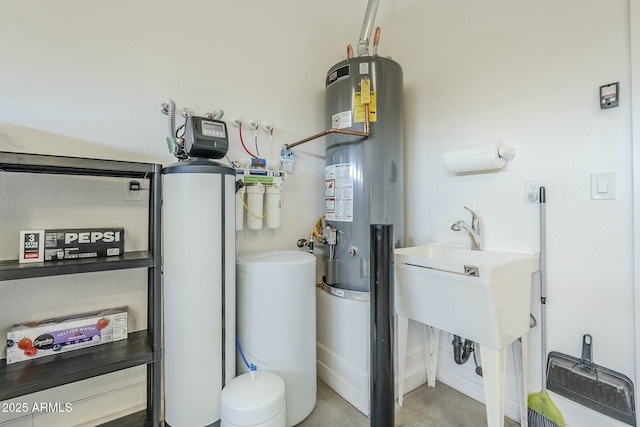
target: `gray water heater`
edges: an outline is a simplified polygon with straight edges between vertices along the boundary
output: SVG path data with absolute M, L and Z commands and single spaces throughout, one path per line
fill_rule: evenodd
M 361 56 L 342 61 L 329 69 L 326 79 L 326 115 L 329 128 L 362 131 L 365 125 L 366 113 L 368 109 L 370 130 L 369 137 L 356 136 L 338 133 L 330 133 L 326 138 L 325 219 L 329 233 L 336 241 L 326 260 L 327 267 L 325 282 L 332 287 L 358 291 L 369 291 L 370 224 L 394 224 L 395 247 L 402 247 L 404 243 L 404 176 L 403 121 L 403 74 L 400 65 L 391 59 L 374 56 Z

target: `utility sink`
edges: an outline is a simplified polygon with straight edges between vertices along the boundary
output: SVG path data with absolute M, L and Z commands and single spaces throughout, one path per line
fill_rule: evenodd
M 415 320 L 438 329 L 450 332 L 496 350 L 501 349 L 528 332 L 531 297 L 531 275 L 539 270 L 539 254 L 499 250 L 484 250 L 478 251 L 437 243 L 430 243 L 423 246 L 395 249 L 394 253 L 395 269 L 395 308 L 399 316 Z
M 526 425 L 527 403 L 527 353 L 530 312 L 532 274 L 539 270 L 539 254 L 497 250 L 476 251 L 464 248 L 436 243 L 431 243 L 424 246 L 396 249 L 394 253 L 395 271 L 394 295 L 397 318 L 398 352 L 398 401 L 401 406 L 403 401 L 407 346 L 408 320 L 412 319 L 426 325 L 425 341 L 426 345 L 427 383 L 434 388 L 436 384 L 438 345 L 440 329 L 479 343 L 482 364 L 485 400 L 488 427 L 504 427 L 504 408 L 506 355 L 506 347 L 521 337 L 521 353 L 516 357 L 518 346 L 510 346 L 514 352 L 514 358 L 521 366 L 516 372 L 522 425 Z

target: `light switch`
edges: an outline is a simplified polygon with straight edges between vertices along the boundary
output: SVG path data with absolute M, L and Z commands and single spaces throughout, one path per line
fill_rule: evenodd
M 606 172 L 602 173 L 591 173 L 591 200 L 611 200 L 615 199 L 615 172 Z
M 609 179 L 600 177 L 601 178 L 597 178 L 597 193 L 600 194 L 606 194 L 608 191 L 608 180 Z

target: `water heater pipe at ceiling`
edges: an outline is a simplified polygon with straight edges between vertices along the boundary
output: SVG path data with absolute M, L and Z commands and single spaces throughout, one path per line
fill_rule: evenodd
M 363 23 L 361 30 L 357 48 L 357 56 L 369 56 L 369 42 L 371 33 L 375 19 L 379 2 L 379 0 L 369 0 L 367 6 Z
M 357 49 L 358 56 L 369 56 L 370 35 L 373 27 L 378 6 L 380 0 L 369 0 L 367 6 L 359 38 Z M 369 110 L 369 104 L 365 104 L 365 115 L 364 130 L 360 132 L 346 129 L 342 129 L 332 128 L 295 142 L 290 144 L 285 144 L 284 148 L 289 149 L 324 136 L 334 133 L 344 134 L 354 136 L 360 136 L 364 138 L 368 138 L 370 133 Z M 374 51 L 377 47 L 380 33 L 378 28 L 375 35 Z M 349 45 L 347 51 L 349 60 L 352 56 L 352 47 Z

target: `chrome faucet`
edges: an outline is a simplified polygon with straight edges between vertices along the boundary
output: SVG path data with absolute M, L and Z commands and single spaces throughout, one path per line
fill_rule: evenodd
M 468 210 L 472 215 L 472 221 L 471 226 L 464 221 L 457 221 L 451 226 L 451 230 L 455 231 L 459 231 L 463 228 L 467 233 L 471 242 L 471 250 L 481 250 L 480 245 L 480 230 L 479 219 L 477 215 L 470 209 L 464 205 L 464 209 Z

